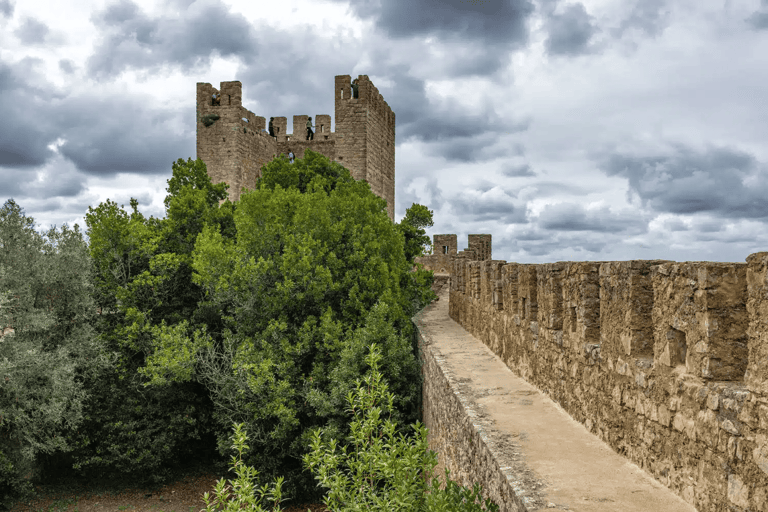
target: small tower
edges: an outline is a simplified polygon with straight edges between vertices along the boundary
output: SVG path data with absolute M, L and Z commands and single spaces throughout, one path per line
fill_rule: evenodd
M 433 237 L 433 249 L 432 254 L 435 255 L 439 254 L 448 255 L 453 255 L 457 254 L 457 234 L 435 234 Z

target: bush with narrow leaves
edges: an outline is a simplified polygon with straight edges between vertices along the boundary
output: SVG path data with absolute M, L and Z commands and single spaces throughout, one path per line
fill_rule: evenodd
M 427 449 L 427 429 L 417 421 L 413 427 L 419 435 L 415 442 L 407 440 L 400 434 L 399 440 L 395 438 L 395 424 L 387 420 L 381 432 L 379 400 L 388 399 L 387 409 L 391 412 L 394 395 L 387 392 L 387 382 L 382 383 L 377 363 L 381 356 L 373 343 L 366 359 L 372 370 L 364 379 L 368 386 L 363 388 L 358 379 L 355 397 L 350 391 L 347 399 L 356 418 L 351 427 L 355 453 L 346 454 L 346 447 L 341 454 L 336 453 L 336 439 L 330 439 L 330 447 L 321 442 L 321 429 L 313 431 L 312 452 L 303 457 L 304 466 L 314 471 L 318 485 L 330 489 L 324 498 L 325 505 L 333 512 L 373 511 L 476 512 L 498 512 L 499 507 L 488 498 L 481 502 L 482 487 L 476 483 L 472 489 L 460 486 L 449 479 L 449 470 L 445 470 L 446 488 L 441 490 L 438 478 L 432 478 L 431 489 L 427 487 L 425 475 L 432 477 L 437 458 L 435 452 Z M 237 495 L 237 506 L 242 503 L 252 503 L 252 488 L 247 477 L 241 478 L 235 489 L 242 489 L 245 495 Z M 282 479 L 278 478 L 275 492 L 269 495 L 279 501 Z M 238 441 L 241 448 L 245 437 L 236 425 Z M 349 466 L 349 473 L 340 470 L 340 462 Z M 217 489 L 221 497 L 224 484 L 221 480 Z M 364 419 L 357 418 L 360 411 L 367 411 Z M 386 442 L 381 441 L 384 433 L 388 434 Z M 261 491 L 262 498 L 266 490 L 266 485 Z M 240 509 L 228 507 L 227 511 Z

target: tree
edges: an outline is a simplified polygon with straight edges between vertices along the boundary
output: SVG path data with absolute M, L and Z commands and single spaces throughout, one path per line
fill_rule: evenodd
M 400 222 L 399 226 L 405 238 L 405 254 L 408 261 L 413 262 L 414 257 L 420 256 L 424 256 L 426 247 L 427 253 L 431 252 L 431 242 L 423 228 L 433 226 L 433 212 L 425 206 L 413 203 L 411 207 L 406 210 L 406 215 Z
M 167 480 L 172 466 L 215 444 L 221 457 L 226 457 L 232 422 L 245 422 L 259 445 L 248 457 L 266 475 L 286 474 L 286 492 L 295 498 L 317 499 L 320 492 L 301 464 L 312 427 L 325 426 L 329 436 L 347 437 L 344 399 L 363 370 L 365 349 L 372 341 L 382 346 L 386 360 L 383 371 L 396 395 L 394 417 L 401 426 L 411 424 L 419 415 L 421 380 L 411 317 L 433 295 L 423 273 L 412 272 L 404 251 L 405 235 L 387 218 L 384 200 L 371 193 L 368 183 L 354 181 L 346 168 L 310 151 L 293 165 L 281 157 L 266 165 L 254 191 L 244 193 L 236 205 L 226 200 L 226 184 L 212 185 L 201 160 L 174 163 L 164 219 L 143 218 L 134 199 L 130 216 L 109 199 L 87 214 L 93 306 L 104 313 L 91 317 L 100 349 L 114 356 L 112 362 L 80 377 L 89 392 L 80 425 L 60 432 L 71 451 L 49 458 L 46 467 L 70 468 L 85 476 L 102 472 L 154 484 Z
M 219 207 L 219 200 L 226 197 L 226 184 L 211 185 L 202 161 L 174 162 L 166 200 L 167 219 L 146 219 L 138 211 L 138 201 L 130 199 L 133 212 L 129 215 L 109 199 L 85 215 L 89 233 L 94 302 L 104 312 L 93 321 L 100 345 L 117 356 L 113 366 L 91 375 L 84 383 L 91 393 L 83 422 L 76 431 L 67 434 L 68 444 L 77 447 L 68 454 L 59 453 L 45 461 L 51 475 L 56 467 L 75 472 L 84 478 L 90 475 L 118 475 L 123 479 L 133 479 L 139 484 L 164 482 L 170 478 L 172 468 L 183 466 L 188 459 L 206 457 L 214 453 L 215 433 L 220 427 L 215 423 L 214 408 L 207 389 L 198 382 L 174 383 L 168 386 L 147 388 L 145 379 L 137 371 L 152 352 L 155 337 L 162 339 L 160 326 L 179 324 L 181 320 L 206 327 L 215 340 L 219 338 L 220 316 L 207 305 L 201 288 L 191 282 L 190 254 L 198 234 L 205 223 L 216 223 L 225 234 L 235 228 L 232 219 L 233 205 L 229 201 Z
M 282 157 L 265 165 L 255 190 L 243 193 L 234 214 L 236 240 L 223 235 L 215 225 L 204 226 L 192 254 L 193 282 L 201 286 L 214 308 L 222 312 L 225 323 L 222 345 L 226 354 L 221 365 L 215 355 L 215 345 L 201 328 L 190 337 L 187 325 L 161 327 L 155 340 L 155 352 L 147 358 L 147 366 L 139 370 L 157 387 L 196 378 L 209 384 L 221 423 L 230 422 L 219 438 L 219 449 L 222 456 L 229 448 L 229 429 L 232 423 L 245 422 L 256 446 L 248 455 L 248 462 L 265 475 L 286 475 L 285 489 L 293 497 L 318 498 L 318 491 L 301 464 L 301 455 L 306 454 L 311 428 L 326 425 L 328 434 L 344 439 L 349 432 L 343 403 L 363 369 L 365 349 L 373 340 L 383 347 L 386 362 L 382 372 L 392 383 L 396 398 L 395 416 L 403 426 L 417 418 L 422 379 L 413 342 L 414 297 L 402 285 L 413 286 L 403 248 L 403 233 L 387 218 L 384 200 L 371 193 L 368 183 L 354 181 L 346 169 L 309 150 L 293 167 Z
M 28 477 L 40 475 L 39 456 L 59 451 L 65 452 L 73 450 L 62 433 L 81 424 L 86 399 L 83 378 L 111 365 L 113 357 L 96 342 L 91 322 L 96 312 L 91 298 L 90 263 L 86 245 L 76 224 L 74 232 L 64 225 L 60 234 L 53 227 L 45 239 L 34 230 L 34 219 L 26 217 L 13 199 L 9 199 L 0 211 L 0 236 L 3 244 L 0 248 L 0 326 L 11 326 L 15 330 L 0 339 L 0 485 L 4 506 L 14 498 L 26 498 L 33 489 Z

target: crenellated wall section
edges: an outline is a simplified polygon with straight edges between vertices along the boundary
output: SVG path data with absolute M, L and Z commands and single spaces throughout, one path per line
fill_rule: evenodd
M 229 200 L 238 201 L 243 188 L 253 189 L 263 166 L 281 154 L 288 155 L 290 151 L 300 160 L 307 149 L 320 153 L 347 168 L 356 180 L 365 180 L 370 184 L 372 192 L 387 201 L 387 211 L 390 219 L 394 219 L 395 186 L 395 114 L 366 74 L 358 76 L 358 98 L 352 95 L 350 75 L 337 75 L 334 80 L 336 130 L 331 132 L 331 116 L 326 114 L 316 115 L 312 121 L 313 139 L 308 141 L 306 128 L 309 115 L 293 115 L 293 133 L 287 133 L 287 117 L 273 117 L 274 138 L 268 134 L 268 120 L 251 112 L 242 106 L 242 83 L 238 81 L 221 82 L 218 90 L 209 83 L 198 82 L 196 94 L 197 157 L 204 161 L 213 183 L 225 182 L 229 184 Z
M 702 512 L 731 511 L 768 511 L 768 251 L 750 255 L 745 263 L 683 262 L 638 260 L 615 262 L 561 262 L 545 264 L 521 264 L 495 260 L 476 261 L 459 254 L 452 259 L 449 307 L 450 317 L 489 347 L 515 373 L 547 394 L 574 418 L 618 452 L 641 467 Z

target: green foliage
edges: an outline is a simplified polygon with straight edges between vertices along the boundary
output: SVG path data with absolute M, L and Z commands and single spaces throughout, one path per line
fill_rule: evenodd
M 206 115 L 201 117 L 201 120 L 203 124 L 207 127 L 208 127 L 214 123 L 214 122 L 220 118 L 220 116 L 216 114 L 208 114 Z
M 100 473 L 135 477 L 138 484 L 163 482 L 172 467 L 202 451 L 215 440 L 220 457 L 227 452 L 229 425 L 246 424 L 256 443 L 247 460 L 267 476 L 286 475 L 286 492 L 296 499 L 316 500 L 320 492 L 301 464 L 314 428 L 324 426 L 326 433 L 347 440 L 350 428 L 344 416 L 344 399 L 355 386 L 354 379 L 362 374 L 367 347 L 374 342 L 383 347 L 385 359 L 382 372 L 391 381 L 395 396 L 393 417 L 403 426 L 419 417 L 421 378 L 411 317 L 432 298 L 430 272 L 413 272 L 404 251 L 405 234 L 387 218 L 384 200 L 372 194 L 367 183 L 354 181 L 346 169 L 309 150 L 305 157 L 290 165 L 283 156 L 266 165 L 254 191 L 244 192 L 236 206 L 227 200 L 226 184 L 212 185 L 201 160 L 174 163 L 164 219 L 143 218 L 133 198 L 130 216 L 109 199 L 86 215 L 91 246 L 78 245 L 81 266 L 60 264 L 83 280 L 82 302 L 65 279 L 47 287 L 62 292 L 57 308 L 75 312 L 52 325 L 63 333 L 55 338 L 42 329 L 51 322 L 38 315 L 41 304 L 26 309 L 24 336 L 46 341 L 45 350 L 67 349 L 76 355 L 72 374 L 87 396 L 59 387 L 82 401 L 78 423 L 59 421 L 49 432 L 62 440 L 55 454 L 41 458 L 48 466 L 63 462 L 83 476 Z M 91 344 L 53 343 L 76 331 Z M 40 365 L 54 381 L 53 359 L 40 358 Z M 15 462 L 10 451 L 0 453 L 0 470 Z M 418 227 L 425 217 L 417 209 L 408 222 Z M 9 288 L 20 298 L 25 297 L 20 279 Z M 32 264 L 24 275 L 48 275 Z M 82 319 L 77 328 L 64 329 L 73 318 Z M 19 256 L 16 269 L 31 256 Z M 44 389 L 37 403 L 52 394 Z M 55 363 L 64 373 L 67 365 Z
M 242 505 L 247 504 L 252 512 L 265 512 L 261 505 L 261 500 L 266 497 L 275 503 L 274 511 L 278 512 L 282 510 L 279 506 L 281 495 L 282 477 L 278 478 L 272 489 L 268 491 L 267 483 L 259 491 L 260 495 L 257 500 L 253 494 L 254 488 L 252 481 L 258 476 L 258 471 L 251 467 L 244 466 L 241 459 L 243 451 L 250 448 L 245 444 L 246 432 L 241 431 L 243 424 L 237 424 L 235 428 L 234 444 L 231 446 L 238 451 L 238 457 L 232 457 L 232 466 L 238 476 L 237 480 L 229 482 L 233 490 L 233 499 L 230 499 L 229 487 L 225 490 L 226 483 L 224 478 L 218 480 L 213 501 L 209 501 L 209 492 L 203 495 L 206 505 L 206 512 L 212 512 L 216 511 L 231 512 L 243 510 Z
M 206 382 L 215 405 L 218 424 L 243 422 L 256 436 L 248 461 L 266 475 L 285 474 L 287 491 L 292 496 L 318 497 L 310 479 L 303 475 L 299 461 L 306 448 L 310 428 L 322 425 L 341 436 L 350 430 L 344 417 L 344 397 L 354 386 L 354 378 L 360 375 L 366 346 L 373 340 L 383 345 L 388 360 L 383 372 L 392 380 L 397 400 L 396 417 L 405 425 L 419 416 L 421 377 L 410 319 L 424 295 L 424 275 L 416 281 L 403 254 L 403 235 L 387 217 L 384 200 L 372 194 L 367 183 L 353 181 L 346 169 L 309 150 L 305 158 L 290 164 L 282 157 L 266 165 L 254 191 L 243 192 L 234 215 L 236 238 L 227 237 L 214 225 L 203 227 L 192 256 L 193 282 L 202 288 L 213 310 L 221 311 L 224 322 L 221 343 L 210 343 L 203 328 L 190 337 L 181 331 L 161 326 L 148 337 L 154 349 L 141 372 L 153 386 L 184 382 L 191 378 Z M 227 448 L 227 439 L 221 434 L 218 445 L 222 456 Z
M 406 214 L 398 226 L 402 232 L 405 238 L 405 245 L 404 249 L 406 258 L 409 262 L 413 262 L 413 257 L 422 256 L 431 253 L 431 243 L 430 239 L 423 228 L 433 226 L 433 212 L 425 206 L 413 203 L 411 207 L 406 210 Z
M 366 360 L 371 369 L 364 378 L 367 387 L 362 387 L 360 379 L 356 380 L 356 393 L 347 394 L 348 410 L 355 418 L 351 426 L 354 451 L 348 454 L 346 445 L 340 453 L 336 452 L 336 438 L 321 443 L 321 428 L 312 432 L 311 452 L 302 457 L 305 468 L 313 471 L 319 486 L 330 489 L 323 502 L 333 512 L 371 511 L 480 512 L 484 510 L 498 512 L 499 507 L 489 499 L 482 500 L 482 488 L 477 482 L 471 490 L 450 480 L 449 469 L 445 470 L 446 488 L 441 490 L 439 480 L 433 475 L 437 460 L 436 452 L 427 449 L 427 429 L 417 421 L 412 427 L 417 433 L 416 439 L 395 435 L 396 424 L 391 419 L 393 408 L 394 394 L 388 392 L 388 385 L 378 370 L 378 362 L 382 356 L 373 342 Z M 247 503 L 257 511 L 262 512 L 260 502 L 267 490 L 266 483 L 260 491 L 261 498 L 255 503 L 250 479 L 252 468 L 244 467 L 241 461 L 232 456 L 239 478 L 237 482 L 230 482 L 235 490 L 234 499 L 229 501 L 229 493 L 224 494 L 224 479 L 217 482 L 218 500 L 209 504 L 208 493 L 204 495 L 208 512 L 217 504 L 227 506 L 226 511 L 240 510 L 241 505 Z M 279 511 L 282 478 L 278 478 L 269 496 L 275 503 L 275 510 Z M 241 430 L 243 424 L 235 424 L 235 446 L 242 454 L 246 436 Z M 382 431 L 379 404 L 385 401 L 389 416 Z M 432 479 L 431 488 L 427 487 L 427 477 Z M 365 419 L 359 417 L 359 412 L 365 412 Z
M 24 217 L 20 207 L 10 198 L 0 211 L 0 289 L 2 293 L 0 325 L 13 327 L 15 331 L 0 339 L 0 486 L 4 500 L 29 494 L 32 488 L 28 478 L 40 475 L 39 455 L 73 450 L 63 435 L 81 423 L 86 396 L 83 379 L 111 365 L 113 357 L 94 340 L 94 331 L 90 324 L 95 312 L 91 297 L 90 262 L 85 244 L 77 225 L 72 232 L 64 225 L 60 234 L 53 227 L 47 234 L 47 240 L 34 231 L 34 219 Z
M 322 155 L 307 149 L 303 159 L 297 159 L 291 165 L 283 154 L 262 168 L 262 176 L 257 182 L 257 189 L 265 189 L 274 190 L 278 184 L 284 189 L 295 188 L 303 195 L 308 192 L 310 184 L 313 180 L 328 193 L 342 183 L 348 184 L 355 183 L 349 170 L 336 162 L 332 162 Z M 386 208 L 386 203 L 383 199 L 373 196 L 378 199 L 383 208 Z
M 61 442 L 55 454 L 46 453 L 40 458 L 46 468 L 65 462 L 80 475 L 105 474 L 133 475 L 141 482 L 159 482 L 168 477 L 170 468 L 209 450 L 212 434 L 218 427 L 214 422 L 213 405 L 204 386 L 196 382 L 175 383 L 162 387 L 147 389 L 138 369 L 145 364 L 146 355 L 153 351 L 153 338 L 164 339 L 167 323 L 177 330 L 185 329 L 190 321 L 193 327 L 201 326 L 219 338 L 220 315 L 204 303 L 202 290 L 191 282 L 190 254 L 199 231 L 206 222 L 216 223 L 224 233 L 231 233 L 233 205 L 227 201 L 221 208 L 218 201 L 226 197 L 226 184 L 211 185 L 202 162 L 175 162 L 166 205 L 169 215 L 165 220 L 145 219 L 137 210 L 137 202 L 132 198 L 133 213 L 129 216 L 109 200 L 85 216 L 89 225 L 90 249 L 80 240 L 80 260 L 60 264 L 64 278 L 47 287 L 58 292 L 52 304 L 65 311 L 77 304 L 80 296 L 66 280 L 76 276 L 91 284 L 92 300 L 80 315 L 85 320 L 71 331 L 94 343 L 112 357 L 108 364 L 94 364 L 95 354 L 83 353 L 85 361 L 76 375 L 89 394 L 82 407 L 80 423 L 48 436 Z M 18 247 L 9 252 L 19 261 L 13 268 L 20 275 L 12 286 L 23 299 L 23 290 L 16 283 L 30 282 L 26 275 L 46 276 L 39 264 L 20 267 L 25 261 L 34 261 L 34 254 L 22 253 Z M 24 408 L 34 412 L 50 393 L 42 389 Z M 16 332 L 53 340 L 61 337 L 39 335 L 34 329 L 23 327 Z M 98 305 L 105 314 L 95 315 Z M 70 322 L 59 322 L 59 326 L 69 326 Z M 64 372 L 66 366 L 55 363 Z M 25 353 L 19 349 L 13 356 Z

